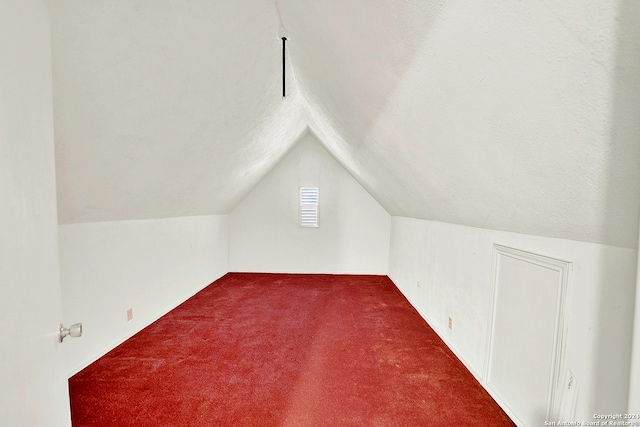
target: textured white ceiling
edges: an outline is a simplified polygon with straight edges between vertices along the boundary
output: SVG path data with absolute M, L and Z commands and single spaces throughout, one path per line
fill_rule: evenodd
M 403 0 L 244 1 L 174 0 L 57 0 L 52 2 L 54 87 L 59 218 L 61 223 L 191 215 L 228 212 L 292 145 L 307 126 L 390 213 L 480 227 L 632 247 L 636 247 L 640 199 L 640 4 L 634 0 L 585 2 L 576 0 L 492 1 L 487 2 Z M 281 34 L 289 37 L 289 97 L 280 99 Z
M 324 129 L 334 129 L 318 133 L 327 146 L 392 214 L 494 229 L 636 247 L 640 191 L 640 1 L 610 1 L 586 2 L 573 0 L 515 2 L 511 0 L 426 2 L 421 0 L 373 2 L 367 0 L 304 2 L 296 0 L 278 0 L 287 32 L 293 37 L 291 52 L 300 86 Z
M 149 0 L 114 1 L 110 0 L 55 0 L 50 3 L 53 33 L 54 100 L 59 222 L 66 223 L 221 213 L 231 208 L 284 154 L 305 127 L 296 96 L 281 100 L 281 44 L 276 9 L 271 1 Z

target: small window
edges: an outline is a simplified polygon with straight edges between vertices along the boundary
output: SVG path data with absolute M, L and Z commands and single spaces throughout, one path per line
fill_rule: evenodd
M 299 200 L 299 218 L 301 227 L 318 227 L 318 215 L 319 193 L 319 187 L 300 187 Z

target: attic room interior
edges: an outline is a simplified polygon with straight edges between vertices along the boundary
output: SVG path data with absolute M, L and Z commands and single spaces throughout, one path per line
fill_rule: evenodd
M 406 305 L 405 312 L 433 335 L 518 427 L 559 420 L 585 423 L 640 413 L 640 296 L 637 273 L 640 212 L 640 2 L 632 0 L 514 2 L 503 0 L 476 3 L 457 1 L 327 1 L 261 0 L 224 2 L 204 0 L 1 0 L 0 7 L 0 248 L 1 318 L 6 330 L 0 345 L 0 420 L 15 426 L 71 426 L 69 379 L 161 319 L 167 319 L 205 293 L 218 295 L 220 283 L 298 277 L 343 278 L 351 284 L 365 277 L 391 286 L 385 295 Z M 317 189 L 317 227 L 301 226 L 301 189 Z M 82 337 L 60 339 L 59 328 L 82 322 Z M 415 361 L 427 356 L 418 351 L 408 355 Z

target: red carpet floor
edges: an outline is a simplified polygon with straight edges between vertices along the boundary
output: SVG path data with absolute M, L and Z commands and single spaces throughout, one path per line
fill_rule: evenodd
M 69 381 L 74 427 L 105 426 L 413 426 L 514 426 L 511 421 L 385 276 L 360 276 L 243 274 L 233 273 L 223 277 L 73 377 Z

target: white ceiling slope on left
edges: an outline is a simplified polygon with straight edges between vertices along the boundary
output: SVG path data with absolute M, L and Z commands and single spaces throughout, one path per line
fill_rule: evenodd
M 281 56 L 280 25 L 273 1 L 261 0 L 220 2 L 207 0 L 172 1 L 158 0 L 113 1 L 109 0 L 57 0 L 49 2 L 52 24 L 55 135 L 59 223 L 70 223 L 225 213 L 240 200 L 285 153 L 305 128 L 303 113 L 291 78 L 286 101 L 281 96 Z
M 632 0 L 605 0 L 586 3 L 580 0 L 535 0 L 524 2 L 489 0 L 484 2 L 404 0 L 374 2 L 367 0 L 277 0 L 284 26 L 292 39 L 290 48 L 300 89 L 309 106 L 310 126 L 330 151 L 391 214 L 470 226 L 636 248 L 640 197 L 640 2 Z

